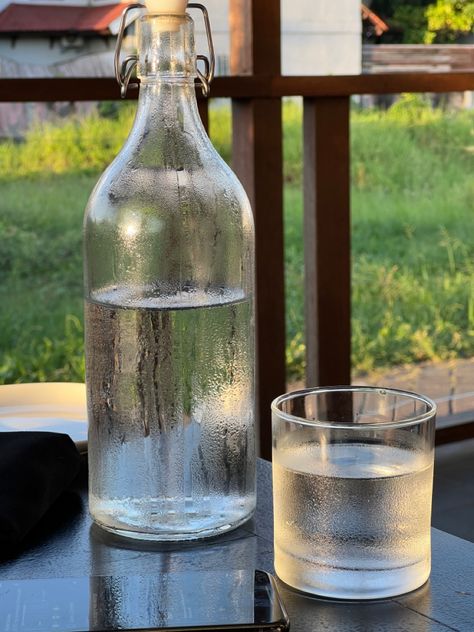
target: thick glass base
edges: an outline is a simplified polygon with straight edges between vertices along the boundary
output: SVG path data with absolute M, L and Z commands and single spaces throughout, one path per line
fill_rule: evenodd
M 219 510 L 215 507 L 216 512 L 208 511 L 188 510 L 184 512 L 169 511 L 163 510 L 163 501 L 157 501 L 153 503 L 134 503 L 123 501 L 119 503 L 112 501 L 104 502 L 90 497 L 90 510 L 92 517 L 96 524 L 107 531 L 120 536 L 137 540 L 154 541 L 187 541 L 213 537 L 235 529 L 247 521 L 253 516 L 255 509 L 255 497 L 246 498 L 244 502 L 236 503 L 235 499 L 228 499 L 220 504 Z
M 278 576 L 284 583 L 300 591 L 317 596 L 349 600 L 367 600 L 387 598 L 410 592 L 420 587 L 428 580 L 430 572 L 430 559 L 419 560 L 411 565 L 397 568 L 374 568 L 370 569 L 358 568 L 343 568 L 335 566 L 319 565 L 306 560 L 298 559 L 290 555 L 277 551 L 275 562 L 275 569 Z

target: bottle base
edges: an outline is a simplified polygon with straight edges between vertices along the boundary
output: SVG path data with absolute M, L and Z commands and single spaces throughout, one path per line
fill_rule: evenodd
M 92 502 L 90 508 L 91 517 L 97 525 L 108 532 L 124 538 L 146 541 L 167 542 L 190 541 L 214 537 L 235 529 L 245 523 L 253 516 L 255 509 L 255 502 L 246 502 L 237 508 L 233 507 L 233 511 L 219 511 L 219 513 L 189 511 L 182 513 L 160 510 L 143 512 L 143 506 L 139 512 L 128 506 L 128 511 L 124 512 L 124 506 L 128 503 L 107 502 Z

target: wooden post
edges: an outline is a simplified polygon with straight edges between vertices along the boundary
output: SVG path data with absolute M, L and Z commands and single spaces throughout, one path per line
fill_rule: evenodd
M 283 232 L 283 167 L 281 98 L 277 98 L 233 99 L 233 165 L 249 196 L 254 213 L 256 228 L 256 273 L 257 301 L 256 308 L 257 330 L 257 411 L 260 428 L 260 454 L 265 458 L 271 459 L 271 425 L 270 404 L 273 398 L 283 393 L 286 387 L 285 346 L 284 255 Z M 233 74 L 281 75 L 280 0 L 230 0 L 231 48 L 231 69 Z
M 304 102 L 304 200 L 305 288 L 307 376 L 307 386 L 322 386 L 351 384 L 351 273 L 350 204 L 350 154 L 349 133 L 350 101 L 348 96 L 327 98 L 307 98 Z
M 204 127 L 209 134 L 209 102 L 208 98 L 198 98 L 198 107 L 200 116 Z

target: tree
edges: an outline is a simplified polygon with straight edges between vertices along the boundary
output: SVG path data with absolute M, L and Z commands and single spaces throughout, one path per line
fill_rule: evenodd
M 370 4 L 370 8 L 388 22 L 391 28 L 392 39 L 399 42 L 408 43 L 423 43 L 427 27 L 427 19 L 425 14 L 426 8 L 434 0 L 373 0 Z
M 399 8 L 409 8 L 424 7 L 433 3 L 433 0 L 373 0 L 370 2 L 366 2 L 374 12 L 378 14 L 383 18 L 388 18 L 393 17 Z
M 425 43 L 448 43 L 456 41 L 460 36 L 470 34 L 474 28 L 474 0 L 437 0 L 437 2 L 428 7 L 426 11 L 427 23 L 427 28 L 424 39 Z
M 424 40 L 427 28 L 427 23 L 426 10 L 425 6 L 415 6 L 406 4 L 398 7 L 395 11 L 393 17 L 393 23 L 400 27 L 403 33 L 403 43 L 408 44 L 413 44 L 422 43 Z

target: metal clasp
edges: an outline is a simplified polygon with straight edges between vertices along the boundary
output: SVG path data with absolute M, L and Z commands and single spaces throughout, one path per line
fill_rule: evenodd
M 120 62 L 120 58 L 125 29 L 128 26 L 127 21 L 127 17 L 130 11 L 136 9 L 142 9 L 146 6 L 140 3 L 136 3 L 127 6 L 123 11 L 119 28 L 114 56 L 115 77 L 120 86 L 121 98 L 125 98 L 128 87 L 138 88 L 140 84 L 136 83 L 129 84 L 133 72 L 138 62 L 138 55 L 130 55 Z
M 204 5 L 197 3 L 189 3 L 188 8 L 200 10 L 202 12 L 205 26 L 208 46 L 209 58 L 204 55 L 197 55 L 197 60 L 204 62 L 205 70 L 204 74 L 199 68 L 196 68 L 198 76 L 201 82 L 201 85 L 204 96 L 208 96 L 210 92 L 210 85 L 213 80 L 215 73 L 215 51 L 212 36 L 212 31 L 208 11 Z
M 119 28 L 114 56 L 115 77 L 120 86 L 121 98 L 125 98 L 128 88 L 139 88 L 139 82 L 129 83 L 133 72 L 138 62 L 138 55 L 129 55 L 121 63 L 120 58 L 125 29 L 129 26 L 127 19 L 129 12 L 135 9 L 142 9 L 146 8 L 144 4 L 140 3 L 134 3 L 126 7 L 123 11 Z M 205 68 L 203 73 L 198 67 L 196 69 L 204 96 L 208 97 L 210 90 L 210 86 L 215 74 L 215 51 L 212 36 L 212 31 L 208 11 L 204 5 L 197 3 L 189 3 L 188 8 L 200 10 L 202 12 L 205 26 L 209 53 L 209 58 L 204 55 L 197 55 L 197 61 L 203 61 Z

